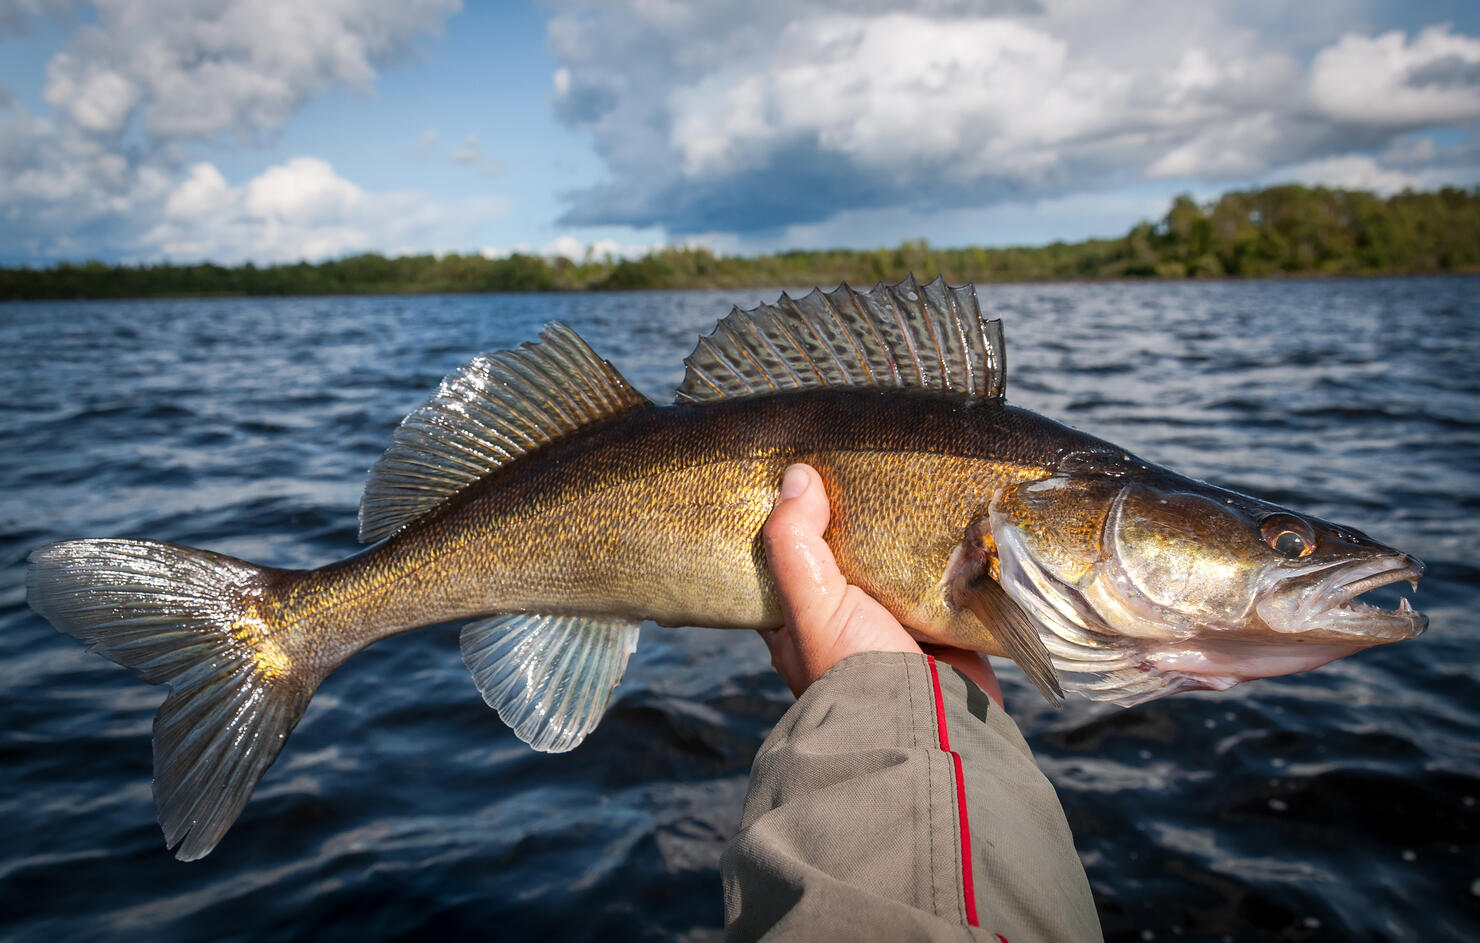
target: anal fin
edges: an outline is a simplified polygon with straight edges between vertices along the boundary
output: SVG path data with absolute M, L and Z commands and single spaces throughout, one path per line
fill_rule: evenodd
M 543 752 L 566 752 L 579 745 L 600 722 L 615 686 L 621 681 L 629 654 L 635 650 L 640 623 L 634 621 L 520 613 L 495 617 L 467 624 L 461 632 L 462 655 L 482 696 L 522 741 Z

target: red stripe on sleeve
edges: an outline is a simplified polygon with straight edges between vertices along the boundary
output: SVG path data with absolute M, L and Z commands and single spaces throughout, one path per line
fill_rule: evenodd
M 938 729 L 938 738 L 940 749 L 947 752 L 951 752 L 949 741 L 942 691 L 940 685 L 936 662 L 933 656 L 926 656 L 931 674 Z
M 978 927 L 971 861 L 969 819 L 967 809 L 963 769 L 960 756 L 950 748 L 943 697 L 935 658 L 927 655 L 927 662 L 930 669 L 936 712 L 940 748 L 952 756 L 956 791 L 962 860 L 961 867 L 965 912 L 968 925 Z

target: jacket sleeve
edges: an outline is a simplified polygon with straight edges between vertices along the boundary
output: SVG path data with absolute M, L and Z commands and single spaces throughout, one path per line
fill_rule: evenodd
M 757 754 L 739 832 L 722 857 L 727 939 L 979 940 L 1016 942 L 1102 940 L 1090 890 L 1057 797 L 1015 725 L 975 684 L 945 663 L 923 655 L 867 652 L 844 659 L 813 684 L 779 722 Z

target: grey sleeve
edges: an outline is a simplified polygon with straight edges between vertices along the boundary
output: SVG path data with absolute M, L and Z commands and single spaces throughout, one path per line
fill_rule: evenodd
M 1015 725 L 977 686 L 945 663 L 923 655 L 868 653 L 847 657 L 811 686 L 775 727 L 756 757 L 740 829 L 722 857 L 727 939 L 980 940 L 1017 942 L 1102 940 L 1087 880 L 1057 797 Z

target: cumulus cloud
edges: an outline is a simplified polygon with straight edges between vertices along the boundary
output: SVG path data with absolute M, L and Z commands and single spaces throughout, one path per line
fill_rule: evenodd
M 189 160 L 191 142 L 223 136 L 251 141 L 274 132 L 311 97 L 338 86 L 369 93 L 378 70 L 413 53 L 418 37 L 437 31 L 460 0 L 345 0 L 304 4 L 294 0 L 94 0 L 92 22 L 75 26 L 64 49 L 47 63 L 43 96 L 51 113 L 38 116 L 15 104 L 0 114 L 0 218 L 13 224 L 0 228 L 0 255 L 27 258 L 70 257 L 81 251 L 106 255 L 188 254 L 209 241 L 171 214 L 233 189 Z M 303 196 L 343 210 L 352 202 L 343 187 L 301 165 L 285 176 L 258 178 L 240 192 L 240 210 L 259 219 L 278 219 L 295 184 Z M 76 5 L 55 0 L 0 0 L 0 30 L 22 28 L 34 16 L 65 15 Z M 287 242 L 281 252 L 317 256 L 327 244 L 354 245 L 352 221 L 338 240 L 305 235 L 302 242 Z M 284 229 L 290 236 L 318 230 L 290 227 Z M 367 198 L 355 206 L 374 207 L 377 200 Z
M 33 20 L 44 17 L 59 19 L 65 19 L 78 7 L 79 0 L 0 0 L 0 40 L 10 35 L 25 34 L 33 28 Z
M 541 247 L 539 254 L 548 258 L 564 258 L 576 261 L 591 259 L 629 259 L 638 258 L 661 247 L 661 243 L 627 243 L 610 239 L 603 239 L 592 242 L 583 242 L 569 234 L 563 234 Z
M 1460 125 L 1480 118 L 1480 41 L 1443 27 L 1373 37 L 1342 32 L 1335 19 L 1300 14 L 1296 39 L 1251 18 L 1270 12 L 1259 4 L 1046 0 L 1041 5 L 947 0 L 931 3 L 873 0 L 826 4 L 809 0 L 681 4 L 644 0 L 558 0 L 547 38 L 560 64 L 552 79 L 556 110 L 568 124 L 589 132 L 610 173 L 609 182 L 573 194 L 565 223 L 661 225 L 678 234 L 712 231 L 758 232 L 812 224 L 861 210 L 896 207 L 925 211 L 1050 199 L 1148 179 L 1249 181 L 1277 168 L 1355 172 L 1345 155 L 1376 155 L 1407 131 Z
M 98 23 L 75 30 L 67 51 L 54 58 L 47 69 L 46 101 L 90 131 L 116 132 L 137 106 L 149 135 L 165 138 L 209 136 L 227 130 L 250 134 L 274 131 L 310 97 L 332 87 L 346 86 L 368 93 L 379 68 L 406 56 L 416 39 L 458 8 L 458 0 L 350 0 L 328 3 L 306 3 L 290 0 L 92 0 Z
M 85 231 L 91 244 L 108 244 L 111 232 L 133 227 L 131 221 L 151 217 L 170 190 L 172 173 L 159 161 L 140 160 L 96 136 L 57 128 L 56 123 L 37 117 L 18 107 L 0 118 L 0 218 L 7 224 L 0 227 L 0 254 L 24 257 L 73 256 L 79 251 L 76 234 Z
M 1292 182 L 1296 183 L 1372 191 L 1386 196 L 1407 189 L 1419 189 L 1437 182 L 1432 174 L 1410 172 L 1380 164 L 1377 159 L 1365 154 L 1348 154 L 1310 161 L 1288 167 L 1280 168 L 1265 175 L 1263 182 L 1272 183 Z
M 326 161 L 304 155 L 268 169 L 239 186 L 231 186 L 212 163 L 198 162 L 168 194 L 159 221 L 138 237 L 150 255 L 183 260 L 210 259 L 226 262 L 316 260 L 356 252 L 373 251 L 388 245 L 426 246 L 430 240 L 452 237 L 471 243 L 479 227 L 506 209 L 497 198 L 460 199 L 453 205 L 430 200 L 416 192 L 370 193 L 338 174 Z
M 1346 34 L 1338 43 L 1319 52 L 1312 65 L 1310 79 L 1310 100 L 1319 113 L 1341 123 L 1406 129 L 1471 121 L 1480 118 L 1480 39 L 1451 33 L 1448 25 L 1426 28 L 1410 41 L 1402 32 L 1392 31 L 1373 38 Z

